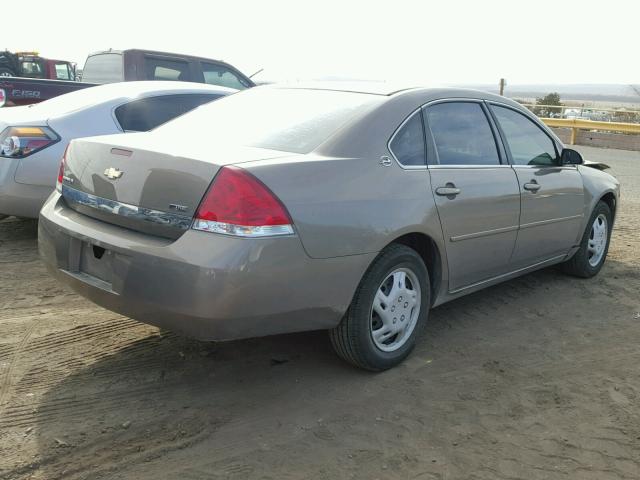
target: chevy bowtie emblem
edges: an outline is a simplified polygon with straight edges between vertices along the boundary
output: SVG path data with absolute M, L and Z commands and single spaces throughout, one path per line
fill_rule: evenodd
M 104 174 L 108 179 L 114 180 L 120 178 L 123 174 L 123 172 L 116 168 L 110 167 L 106 169 L 105 168 Z

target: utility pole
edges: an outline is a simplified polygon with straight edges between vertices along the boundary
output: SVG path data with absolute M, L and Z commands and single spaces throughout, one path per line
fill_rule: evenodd
M 506 85 L 506 80 L 503 78 L 500 79 L 499 88 L 499 95 L 503 96 L 504 94 L 504 89 Z

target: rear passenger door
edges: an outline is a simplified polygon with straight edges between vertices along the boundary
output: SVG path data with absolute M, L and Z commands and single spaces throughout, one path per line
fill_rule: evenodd
M 220 97 L 220 95 L 214 94 L 182 94 L 180 95 L 167 95 L 151 97 L 140 99 L 121 105 L 115 109 L 115 116 L 121 129 L 126 132 L 139 132 L 148 131 L 193 109 L 203 104 L 214 100 Z
M 504 153 L 483 101 L 456 101 L 435 102 L 424 107 L 424 117 L 431 150 L 428 156 L 432 187 L 445 241 L 449 272 L 449 292 L 455 292 L 508 272 L 510 258 L 516 242 L 520 211 L 520 197 L 517 179 L 514 170 L 505 162 Z
M 505 105 L 491 103 L 490 108 L 494 115 L 505 142 L 505 146 L 518 179 L 521 191 L 521 211 L 520 228 L 512 262 L 515 269 L 522 268 L 564 255 L 577 243 L 581 233 L 584 204 L 584 190 L 581 176 L 575 165 L 562 165 L 556 144 L 543 128 L 537 124 L 535 120 Z

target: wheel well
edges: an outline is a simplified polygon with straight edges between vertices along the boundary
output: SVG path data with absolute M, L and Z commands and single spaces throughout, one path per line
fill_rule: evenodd
M 614 194 L 610 192 L 607 192 L 600 200 L 600 201 L 604 201 L 609 207 L 612 213 L 613 218 L 615 218 L 616 208 L 616 199 Z
M 431 287 L 431 302 L 433 303 L 439 290 L 442 277 L 442 266 L 440 253 L 437 246 L 432 238 L 422 233 L 416 232 L 404 235 L 396 239 L 392 243 L 405 245 L 416 251 L 422 258 L 428 270 Z

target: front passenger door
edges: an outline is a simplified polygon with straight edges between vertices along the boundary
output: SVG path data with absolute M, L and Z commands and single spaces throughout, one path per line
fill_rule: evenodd
M 228 68 L 224 66 L 211 63 L 201 62 L 201 65 L 204 82 L 207 84 L 221 86 L 241 90 L 251 87 L 248 83 Z
M 508 272 L 510 259 L 516 240 L 520 210 L 520 198 L 517 179 L 513 170 L 501 161 L 500 151 L 484 105 L 479 101 L 447 101 L 426 106 L 424 112 L 425 121 L 435 152 L 435 158 L 429 154 L 429 168 L 433 193 L 439 216 L 445 241 L 449 273 L 449 291 L 453 293 Z
M 512 262 L 514 269 L 522 268 L 556 258 L 566 254 L 572 246 L 578 243 L 583 222 L 584 196 L 582 178 L 575 165 L 561 165 L 555 143 L 547 133 L 534 120 L 507 106 L 492 104 L 491 108 L 504 137 L 508 151 L 521 188 L 521 211 L 520 228 Z

